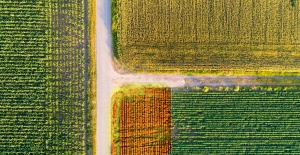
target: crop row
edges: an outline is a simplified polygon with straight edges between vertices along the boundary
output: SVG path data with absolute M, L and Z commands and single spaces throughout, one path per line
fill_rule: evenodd
M 114 0 L 113 5 L 113 31 L 115 56 L 120 58 L 120 62 L 127 70 L 135 72 L 170 72 L 187 71 L 195 73 L 204 72 L 204 73 L 227 72 L 242 74 L 246 72 L 257 75 L 256 71 L 261 72 L 274 72 L 274 74 L 282 72 L 299 72 L 299 53 L 299 41 L 300 37 L 299 24 L 299 2 L 297 1 L 292 5 L 291 1 L 275 0 L 273 1 L 269 0 L 263 1 L 251 0 L 247 1 L 239 0 L 222 1 L 216 0 L 197 0 L 188 2 L 175 0 L 163 0 L 156 3 L 149 1 L 144 1 L 134 0 L 130 1 L 122 0 Z
M 113 126 L 112 131 L 113 136 L 112 151 L 111 151 L 113 155 L 118 154 L 168 154 L 170 151 L 171 142 L 170 135 L 170 127 L 171 123 L 170 114 L 170 90 L 167 88 L 140 88 L 129 91 L 131 93 L 123 92 L 118 92 L 114 95 L 113 100 L 114 108 L 113 112 L 112 125 Z
M 65 0 L 61 1 L 53 1 L 49 2 L 49 12 L 52 16 L 49 17 L 50 27 L 47 32 L 50 42 L 48 46 L 49 55 L 47 55 L 47 60 L 49 60 L 46 67 L 52 74 L 47 77 L 49 79 L 47 83 L 48 89 L 51 93 L 46 97 L 52 104 L 52 109 L 50 110 L 53 114 L 50 121 L 52 133 L 50 137 L 56 141 L 49 141 L 48 145 L 53 148 L 51 153 L 58 153 L 62 154 L 72 152 L 72 154 L 86 154 L 86 120 L 86 111 L 85 106 L 87 101 L 86 88 L 86 79 L 85 74 L 87 71 L 84 65 L 85 63 L 85 52 L 84 31 L 85 27 L 84 22 L 84 7 L 83 0 L 69 1 L 71 0 Z
M 257 91 L 251 92 L 247 91 L 231 92 L 209 92 L 207 93 L 196 91 L 185 92 L 181 91 L 172 92 L 172 102 L 171 106 L 172 126 L 174 134 L 172 138 L 172 149 L 171 154 L 183 154 L 187 153 L 194 154 L 267 154 L 298 153 L 300 145 L 298 141 L 300 137 L 299 131 L 300 101 L 300 96 L 299 92 L 293 92 L 289 91 L 285 92 L 261 92 Z
M 173 0 L 164 0 L 154 3 L 147 1 L 142 2 L 138 0 L 129 1 L 123 0 L 118 0 L 121 14 L 120 33 L 123 39 L 121 43 L 132 45 L 144 45 L 155 44 L 164 45 L 168 43 L 199 43 L 204 44 L 211 43 L 228 44 L 232 43 L 237 44 L 291 44 L 300 43 L 299 38 L 300 34 L 298 30 L 299 26 L 298 17 L 299 19 L 299 4 L 292 6 L 289 1 L 283 1 L 279 0 L 273 1 L 262 1 L 252 0 L 248 1 L 236 0 L 225 1 L 197 0 L 188 2 Z
M 46 113 L 48 106 L 45 104 L 46 100 L 46 82 L 45 84 L 46 73 L 42 72 L 46 63 L 43 57 L 46 53 L 46 43 L 44 38 L 46 38 L 46 28 L 47 22 L 44 15 L 47 8 L 43 9 L 35 9 L 41 5 L 39 5 L 29 2 L 22 8 L 22 5 L 12 2 L 7 1 L 0 3 L 0 8 L 1 12 L 0 16 L 1 22 L 0 27 L 1 31 L 0 36 L 0 48 L 1 52 L 0 61 L 0 87 L 1 91 L 0 102 L 0 109 L 1 113 L 0 120 L 1 128 L 0 133 L 1 137 L 0 144 L 0 152 L 3 154 L 7 154 L 20 153 L 25 151 L 39 153 L 45 153 L 46 142 L 47 138 L 46 137 L 49 131 L 49 127 L 47 123 L 48 118 Z M 32 80 L 29 84 L 29 79 Z
M 1 113 L 0 118 L 1 125 L 0 134 L 0 154 L 86 154 L 86 107 L 87 99 L 86 80 L 87 82 L 85 63 L 86 58 L 85 53 L 84 31 L 86 27 L 84 23 L 84 7 L 83 0 L 72 1 L 68 0 L 44 1 L 45 0 L 23 1 L 0 1 L 0 18 L 2 22 L 0 24 L 0 48 L 1 52 L 0 57 L 0 109 Z

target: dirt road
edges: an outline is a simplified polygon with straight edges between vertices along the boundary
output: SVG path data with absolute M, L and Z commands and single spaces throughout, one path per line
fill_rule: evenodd
M 109 66 L 111 56 L 110 53 L 111 48 L 110 23 L 110 0 L 97 0 L 96 8 L 97 6 L 96 15 L 96 27 L 97 31 L 96 38 L 96 50 L 97 54 L 96 59 L 97 63 L 96 65 L 97 71 L 96 69 L 97 75 L 97 84 L 96 88 L 97 92 L 97 116 L 96 125 L 97 123 L 96 132 L 96 139 L 97 155 L 110 155 L 110 143 L 111 145 L 110 136 L 110 100 L 112 87 L 111 82 L 112 76 L 111 72 L 112 68 L 110 64 Z M 110 60 L 104 60 L 108 58 Z

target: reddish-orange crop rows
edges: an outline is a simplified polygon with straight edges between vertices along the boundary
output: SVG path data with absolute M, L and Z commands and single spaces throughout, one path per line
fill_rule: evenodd
M 171 128 L 170 95 L 170 88 L 143 88 L 141 89 L 133 90 L 128 94 L 123 94 L 120 101 L 119 110 L 119 138 L 118 136 L 119 141 L 113 141 L 113 143 L 120 143 L 117 145 L 113 144 L 112 150 L 112 154 L 117 154 L 118 151 L 121 154 L 169 154 L 171 147 Z M 117 104 L 114 104 L 113 111 L 113 118 L 117 118 Z M 135 91 L 139 91 L 139 95 L 136 95 Z M 140 93 L 142 91 L 145 93 Z

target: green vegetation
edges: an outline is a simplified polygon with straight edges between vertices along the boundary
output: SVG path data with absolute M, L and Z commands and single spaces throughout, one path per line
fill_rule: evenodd
M 192 91 L 177 90 L 173 90 L 171 97 L 172 101 L 171 106 L 172 125 L 173 129 L 172 138 L 172 147 L 171 154 L 299 154 L 300 146 L 299 140 L 300 136 L 299 128 L 300 116 L 300 87 L 294 86 L 289 87 L 271 86 L 262 86 L 254 87 L 230 87 L 222 89 L 212 88 L 208 92 L 204 92 L 200 89 L 208 89 L 208 87 L 199 88 Z
M 299 20 L 299 1 L 272 0 L 260 1 L 254 0 L 248 1 L 238 0 L 230 1 L 196 0 L 187 2 L 176 0 L 163 0 L 153 3 L 153 1 L 125 0 L 112 0 L 112 28 L 115 56 L 128 71 L 137 72 L 182 72 L 190 74 L 220 74 L 225 75 L 229 74 L 250 75 L 260 75 L 269 76 L 278 75 L 299 76 L 300 56 L 299 45 L 300 41 Z
M 24 152 L 31 153 L 45 153 L 48 145 L 48 140 L 51 135 L 49 123 L 51 122 L 49 113 L 51 105 L 47 101 L 47 84 L 45 80 L 50 72 L 47 68 L 47 50 L 46 38 L 47 22 L 45 17 L 46 9 L 41 9 L 46 4 L 42 1 L 22 2 L 20 1 L 0 1 L 0 52 L 0 101 L 0 109 L 1 113 L 0 120 L 1 124 L 0 137 L 0 150 L 1 154 L 11 154 Z
M 0 1 L 0 52 L 0 74 L 0 108 L 1 112 L 0 149 L 1 154 L 86 154 L 92 149 L 88 142 L 92 131 L 88 132 L 88 86 L 88 56 L 87 52 L 88 46 L 85 37 L 87 38 L 85 16 L 85 4 L 83 0 L 72 1 L 68 0 L 59 1 L 25 0 L 12 1 L 8 0 Z
M 292 77 L 283 77 L 279 78 L 267 77 L 260 77 L 254 80 L 254 82 L 259 83 L 277 84 L 284 84 L 288 85 L 289 84 L 291 85 L 300 84 L 300 79 L 298 75 L 298 77 L 294 77 L 290 76 Z
M 118 35 L 117 33 L 118 29 L 118 24 L 117 24 L 119 19 L 118 18 L 117 0 L 111 0 L 111 6 L 112 10 L 111 8 L 112 24 L 112 39 L 113 49 L 114 57 L 117 59 L 119 59 L 119 52 L 118 54 L 119 49 L 117 48 L 119 48 Z
M 92 155 L 93 154 L 97 154 L 96 149 L 96 97 L 96 0 L 88 0 L 88 21 L 89 19 L 88 26 L 88 38 L 89 38 L 88 42 L 89 48 L 88 47 L 89 57 L 89 64 L 88 68 L 89 72 L 89 76 L 88 95 L 88 110 L 87 108 L 88 114 L 88 118 L 87 122 L 88 122 L 87 126 L 88 130 L 88 139 L 87 144 L 88 154 Z
M 88 100 L 87 91 L 88 86 L 86 73 L 88 72 L 86 64 L 87 57 L 86 52 L 88 46 L 84 39 L 86 34 L 84 14 L 84 0 L 80 0 L 78 1 L 56 1 L 48 2 L 49 6 L 49 13 L 51 14 L 48 32 L 50 43 L 48 51 L 49 68 L 51 66 L 51 73 L 49 76 L 47 84 L 48 84 L 49 103 L 51 103 L 52 110 L 50 111 L 52 120 L 50 125 L 52 134 L 51 140 L 48 145 L 54 147 L 55 151 L 61 154 L 72 152 L 74 154 L 85 154 L 87 150 L 88 135 L 87 130 L 87 104 Z

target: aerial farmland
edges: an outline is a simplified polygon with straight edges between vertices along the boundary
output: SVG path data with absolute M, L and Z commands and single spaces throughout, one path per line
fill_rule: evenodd
M 172 154 L 176 155 L 181 154 L 195 155 L 208 154 L 298 154 L 300 149 L 299 121 L 300 56 L 299 45 L 300 41 L 299 16 L 300 3 L 296 0 L 267 0 L 263 1 L 253 0 L 246 1 L 238 0 L 197 0 L 191 1 L 169 0 L 154 1 L 126 0 L 111 0 L 111 25 L 113 65 L 114 69 L 120 73 L 114 81 L 115 86 L 111 100 L 111 147 L 110 154 Z
M 92 103 L 92 99 L 89 95 L 91 91 L 89 84 L 90 83 L 89 66 L 88 59 L 92 49 L 90 45 L 89 32 L 91 31 L 88 24 L 88 16 L 87 3 L 81 0 L 71 1 L 66 0 L 62 1 L 24 0 L 13 1 L 9 0 L 0 0 L 0 30 L 0 70 L 1 74 L 0 79 L 0 105 L 1 115 L 0 119 L 1 123 L 0 137 L 0 154 L 92 154 L 94 146 L 94 130 L 91 125 L 94 121 L 92 117 L 93 113 Z
M 118 90 L 113 96 L 112 131 L 112 154 L 136 154 L 140 153 L 145 154 L 282 154 L 299 153 L 299 130 L 300 114 L 299 110 L 300 100 L 299 87 L 291 86 L 282 87 L 278 86 L 224 87 L 201 87 L 188 90 L 185 88 L 169 88 L 153 86 L 125 86 Z
M 300 15 L 300 1 L 294 0 L 116 0 L 0 0 L 0 155 L 22 154 L 55 155 L 171 155 L 238 154 L 300 154 Z

